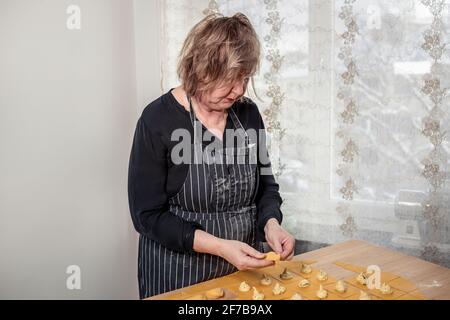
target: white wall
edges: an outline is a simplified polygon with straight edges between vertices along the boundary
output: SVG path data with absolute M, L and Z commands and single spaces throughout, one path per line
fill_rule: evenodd
M 154 99 L 159 92 L 159 62 L 156 54 L 145 62 L 145 55 L 135 50 L 135 41 L 149 40 L 158 43 L 155 30 L 139 30 L 135 35 L 134 28 L 145 25 L 142 20 L 158 25 L 159 10 L 134 11 L 138 8 L 156 7 L 156 1 L 114 0 L 44 0 L 0 0 L 0 298 L 112 299 L 121 298 L 137 299 L 137 237 L 130 220 L 127 198 L 127 175 L 129 155 L 136 119 L 146 100 Z M 66 27 L 66 9 L 71 3 L 81 7 L 81 30 L 69 31 Z M 66 290 L 66 267 L 73 264 L 81 266 L 81 290 Z M 138 72 L 137 80 L 136 64 L 147 68 Z M 136 46 L 152 52 L 145 43 Z
M 161 75 L 161 59 L 160 54 L 161 42 L 161 7 L 160 2 L 165 0 L 134 0 L 135 26 L 136 67 L 138 114 L 140 114 L 147 104 L 162 94 Z

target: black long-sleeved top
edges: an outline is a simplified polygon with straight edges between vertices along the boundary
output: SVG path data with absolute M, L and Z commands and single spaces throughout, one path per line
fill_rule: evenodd
M 134 226 L 138 232 L 158 242 L 169 249 L 180 252 L 193 252 L 194 231 L 202 228 L 199 224 L 186 221 L 170 212 L 168 202 L 171 196 L 175 195 L 182 186 L 188 172 L 189 164 L 174 164 L 171 160 L 171 150 L 180 141 L 171 141 L 171 134 L 176 129 L 182 128 L 188 130 L 193 138 L 193 130 L 189 113 L 175 98 L 170 90 L 147 106 L 138 120 L 136 128 L 129 162 L 128 187 L 129 206 Z M 260 174 L 256 199 L 257 213 L 257 224 L 258 238 L 264 241 L 264 227 L 269 218 L 276 218 L 281 224 L 282 216 L 280 209 L 282 200 L 279 194 L 279 187 L 272 174 Z M 249 99 L 241 102 L 236 102 L 235 111 L 245 130 L 252 128 L 257 131 L 264 128 L 264 124 L 256 104 Z M 262 153 L 258 152 L 258 166 L 271 169 L 268 160 L 260 161 L 259 154 L 267 154 L 265 136 L 259 142 L 259 137 L 257 146 L 264 149 Z M 228 115 L 226 129 L 234 128 L 232 122 Z M 202 144 L 213 143 L 216 136 L 211 140 Z

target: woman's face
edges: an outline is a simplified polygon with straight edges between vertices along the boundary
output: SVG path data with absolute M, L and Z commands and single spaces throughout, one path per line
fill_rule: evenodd
M 249 81 L 249 77 L 245 76 L 238 79 L 231 83 L 221 84 L 211 90 L 200 98 L 200 102 L 210 109 L 217 111 L 221 111 L 230 108 L 234 103 L 237 100 L 244 95 Z

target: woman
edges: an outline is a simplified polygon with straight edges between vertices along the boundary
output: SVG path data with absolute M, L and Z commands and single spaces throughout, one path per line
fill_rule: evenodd
M 294 238 L 280 226 L 282 219 L 280 208 L 282 201 L 278 191 L 279 187 L 271 173 L 264 137 L 249 135 L 250 131 L 264 130 L 264 125 L 257 107 L 250 99 L 243 97 L 250 79 L 259 66 L 260 46 L 257 36 L 249 20 L 242 14 L 237 14 L 232 17 L 210 15 L 194 26 L 186 38 L 180 56 L 178 71 L 181 85 L 169 91 L 146 107 L 137 123 L 129 165 L 129 202 L 133 223 L 140 236 L 139 247 L 138 274 L 140 297 L 144 298 L 222 276 L 240 270 L 270 266 L 272 262 L 265 260 L 265 254 L 261 252 L 261 241 L 266 241 L 273 250 L 279 253 L 282 259 L 289 259 L 293 256 Z M 189 133 L 188 148 L 179 141 L 180 133 Z M 229 139 L 229 132 L 234 133 L 233 137 Z M 180 158 L 189 160 L 180 163 Z

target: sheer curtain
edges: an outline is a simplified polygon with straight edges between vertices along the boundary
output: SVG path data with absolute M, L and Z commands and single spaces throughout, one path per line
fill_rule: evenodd
M 350 239 L 360 239 L 402 251 L 450 267 L 450 187 L 448 134 L 450 127 L 448 89 L 450 80 L 448 43 L 450 38 L 449 0 L 398 1 L 372 0 L 307 0 L 185 1 L 165 0 L 161 3 L 162 13 L 161 91 L 165 92 L 178 84 L 176 73 L 177 54 L 189 29 L 207 13 L 219 12 L 227 16 L 239 11 L 247 15 L 257 30 L 263 49 L 261 69 L 255 80 L 257 96 L 247 94 L 258 104 L 267 126 L 271 159 L 283 199 L 284 226 L 298 239 L 311 244 L 330 244 Z

